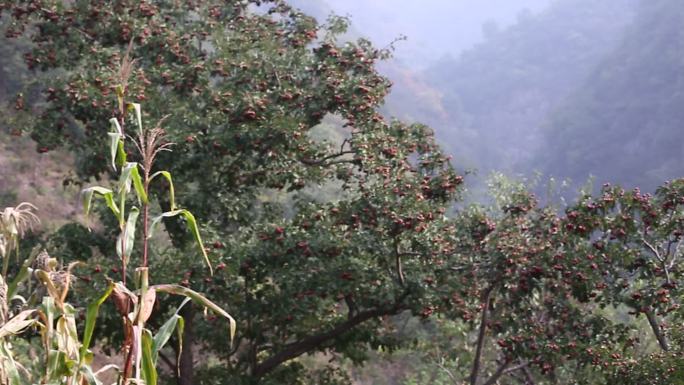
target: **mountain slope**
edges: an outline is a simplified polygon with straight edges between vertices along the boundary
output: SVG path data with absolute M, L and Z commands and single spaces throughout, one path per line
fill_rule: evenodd
M 473 165 L 484 172 L 494 169 L 518 172 L 526 171 L 541 141 L 544 123 L 555 109 L 582 84 L 592 71 L 617 44 L 634 14 L 634 0 L 562 0 L 538 15 L 522 14 L 515 26 L 502 30 L 490 29 L 487 41 L 466 52 L 457 59 L 447 58 L 429 68 L 424 75 L 430 84 L 440 90 L 444 96 L 443 103 L 449 114 L 448 123 L 439 128 L 453 151 L 471 159 Z
M 598 182 L 615 181 L 631 186 L 651 188 L 670 178 L 681 177 L 684 171 L 684 52 L 684 5 L 678 0 L 659 0 L 655 1 L 643 1 L 638 10 L 638 17 L 628 30 L 618 48 L 601 63 L 577 92 L 560 108 L 548 124 L 539 154 L 533 163 L 544 164 L 546 172 L 563 173 L 576 179 L 583 179 L 590 173 L 596 176 Z

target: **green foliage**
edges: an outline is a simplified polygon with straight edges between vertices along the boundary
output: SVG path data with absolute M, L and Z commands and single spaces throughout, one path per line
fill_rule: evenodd
M 45 360 L 57 364 L 53 378 L 63 378 L 75 363 L 87 363 L 87 348 L 98 329 L 112 331 L 100 344 L 122 348 L 124 360 L 120 378 L 152 384 L 172 376 L 180 383 L 290 384 L 350 382 L 343 363 L 362 364 L 376 351 L 405 353 L 417 366 L 410 381 L 466 381 L 476 385 L 532 378 L 535 383 L 567 382 L 604 383 L 625 366 L 636 380 L 648 376 L 658 359 L 636 364 L 635 324 L 617 318 L 644 314 L 662 348 L 667 365 L 676 365 L 671 331 L 659 325 L 679 312 L 679 262 L 683 190 L 679 180 L 663 186 L 653 197 L 606 186 L 600 197 L 584 196 L 564 213 L 540 205 L 527 186 L 498 180 L 493 206 L 469 206 L 447 216 L 460 197 L 462 179 L 439 148 L 429 127 L 387 120 L 378 112 L 390 83 L 376 72 L 375 63 L 388 55 L 366 41 L 340 42 L 348 21 L 336 17 L 322 25 L 281 1 L 224 2 L 204 0 L 182 5 L 175 2 L 80 1 L 4 2 L 11 32 L 33 42 L 25 58 L 31 70 L 58 71 L 45 85 L 46 104 L 36 105 L 31 134 L 46 151 L 63 146 L 74 154 L 81 180 L 110 179 L 112 187 L 89 187 L 83 190 L 84 209 L 97 217 L 92 236 L 73 224 L 50 237 L 66 254 L 77 241 L 74 253 L 102 263 L 107 271 L 122 277 L 114 284 L 98 264 L 93 269 L 92 288 L 109 288 L 117 312 L 103 307 L 100 324 L 92 324 L 104 296 L 87 306 L 83 345 L 71 338 Z M 73 336 L 73 307 L 46 270 L 38 274 L 59 311 L 44 306 L 64 335 Z M 435 327 L 421 339 L 397 331 L 395 320 L 411 316 Z M 231 343 L 216 336 L 218 316 L 229 319 Z M 485 99 L 508 100 L 503 92 L 462 103 L 479 113 Z M 594 46 L 583 29 L 576 50 Z M 201 371 L 192 372 L 197 346 L 201 347 Z M 306 365 L 304 355 L 336 359 Z M 168 298 L 168 294 L 191 299 L 195 305 Z M 457 79 L 472 88 L 473 75 Z M 92 211 L 93 198 L 105 203 Z M 201 315 L 203 306 L 215 313 Z M 634 314 L 619 313 L 628 306 Z M 142 123 L 159 122 L 151 129 Z
M 333 18 L 324 26 L 280 1 L 268 2 L 256 11 L 247 2 L 229 5 L 216 1 L 195 2 L 191 11 L 174 3 L 142 4 L 76 2 L 43 4 L 48 14 L 17 1 L 7 6 L 27 10 L 13 19 L 12 29 L 22 32 L 36 44 L 27 59 L 29 66 L 38 69 L 62 68 L 65 72 L 46 85 L 49 102 L 38 115 L 32 136 L 50 149 L 63 144 L 77 155 L 78 173 L 85 178 L 110 172 L 111 167 L 142 162 L 133 151 L 133 141 L 119 142 L 135 131 L 140 120 L 162 122 L 169 141 L 177 143 L 173 153 L 158 153 L 157 168 L 171 172 L 180 186 L 172 190 L 166 176 L 155 189 L 174 193 L 159 195 L 163 223 L 176 249 L 163 253 L 151 247 L 149 255 L 165 267 L 155 273 L 156 279 L 179 283 L 218 298 L 221 306 L 229 306 L 239 323 L 234 348 L 215 338 L 213 328 L 193 325 L 197 341 L 184 340 L 186 344 L 203 343 L 225 381 L 246 381 L 271 376 L 289 384 L 307 370 L 279 371 L 303 354 L 331 349 L 361 362 L 366 345 L 384 340 L 379 318 L 409 309 L 420 314 L 432 299 L 423 282 L 434 271 L 432 246 L 446 220 L 443 214 L 456 196 L 462 180 L 439 151 L 428 127 L 386 121 L 377 111 L 390 84 L 375 71 L 374 63 L 388 54 L 363 40 L 341 44 L 336 39 L 346 28 L 346 20 Z M 175 201 L 205 223 L 213 248 L 207 256 L 217 268 L 214 276 L 206 275 L 188 251 L 181 215 L 196 236 L 199 232 L 191 217 L 173 207 Z M 108 190 L 86 189 L 85 200 L 102 195 L 117 219 L 118 233 L 132 236 L 126 223 L 129 203 L 120 197 L 130 182 L 126 176 L 117 188 Z M 308 135 L 327 115 L 335 116 L 345 125 L 334 129 L 341 142 Z M 145 100 L 145 111 L 128 120 L 124 110 L 127 102 Z M 292 207 L 265 203 L 260 197 L 286 194 L 291 194 Z M 120 254 L 127 264 L 139 259 L 122 246 Z M 112 110 L 118 110 L 117 124 L 105 124 Z M 58 121 L 76 122 L 63 130 L 53 125 Z M 288 210 L 292 216 L 282 219 L 272 214 Z M 120 71 L 111 71 L 112 63 L 120 63 Z M 318 186 L 326 186 L 326 196 L 320 195 Z M 62 27 L 66 34 L 52 33 Z M 138 199 L 146 199 L 136 188 Z

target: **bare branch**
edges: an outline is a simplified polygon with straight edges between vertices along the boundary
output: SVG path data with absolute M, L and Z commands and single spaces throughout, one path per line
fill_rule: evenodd
M 657 249 L 647 241 L 646 240 L 645 238 L 642 238 L 642 242 L 648 247 L 658 261 L 662 263 L 663 261 L 663 259 Z

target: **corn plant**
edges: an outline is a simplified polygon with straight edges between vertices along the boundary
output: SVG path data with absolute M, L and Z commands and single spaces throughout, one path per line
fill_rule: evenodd
M 187 297 L 180 307 L 192 301 L 228 319 L 231 341 L 235 332 L 235 322 L 229 314 L 201 294 L 183 286 L 172 284 L 161 284 L 151 285 L 149 281 L 149 259 L 148 255 L 149 241 L 155 229 L 163 219 L 178 216 L 183 217 L 199 248 L 199 252 L 212 275 L 213 270 L 203 245 L 196 219 L 188 210 L 177 207 L 175 203 L 173 181 L 170 173 L 166 171 L 152 171 L 155 158 L 159 152 L 168 150 L 170 145 L 164 141 L 164 130 L 159 125 L 147 130 L 143 128 L 140 105 L 136 103 L 127 104 L 126 111 L 132 113 L 137 129 L 134 143 L 141 162 L 129 162 L 124 147 L 124 141 L 129 137 L 124 131 L 123 95 L 125 91 L 125 84 L 117 88 L 120 111 L 119 118 L 111 118 L 110 147 L 110 158 L 112 169 L 119 171 L 118 181 L 112 189 L 100 186 L 88 187 L 83 192 L 85 215 L 89 213 L 93 197 L 101 197 L 117 221 L 120 233 L 116 242 L 116 252 L 121 264 L 121 281 L 111 284 L 111 295 L 123 322 L 125 340 L 123 348 L 124 366 L 121 370 L 121 383 L 144 383 L 148 385 L 157 384 L 156 364 L 159 351 L 168 341 L 175 329 L 178 333 L 178 338 L 182 340 L 184 320 L 177 312 L 165 322 L 156 335 L 144 325 L 150 316 L 158 292 Z M 150 184 L 161 177 L 167 182 L 171 209 L 150 218 Z M 129 289 L 126 280 L 128 266 L 135 243 L 137 222 L 142 211 L 141 265 L 134 270 L 134 289 Z M 135 196 L 138 205 L 128 205 L 130 194 Z
M 17 273 L 9 280 L 8 271 L 12 254 L 15 254 L 18 262 L 19 239 L 39 220 L 35 213 L 36 208 L 32 204 L 24 202 L 15 207 L 8 207 L 3 210 L 0 221 L 0 255 L 3 260 L 3 273 L 0 277 L 0 384 L 23 384 L 30 383 L 53 384 L 100 384 L 89 364 L 92 360 L 92 353 L 88 350 L 94 328 L 95 317 L 100 306 L 112 290 L 108 289 L 106 295 L 88 307 L 83 343 L 79 341 L 75 320 L 76 310 L 66 299 L 73 276 L 70 271 L 79 263 L 73 263 L 65 268 L 60 268 L 58 263 L 44 251 L 23 261 Z M 40 332 L 43 354 L 38 358 L 39 365 L 32 362 L 30 368 L 26 363 L 22 364 L 23 358 L 16 359 L 13 349 L 13 338 L 30 328 L 36 329 Z M 41 296 L 41 303 L 35 306 L 25 298 L 29 293 L 33 297 Z M 34 278 L 43 284 L 32 289 L 31 285 L 21 285 L 26 281 L 30 283 Z M 23 305 L 18 307 L 9 305 L 17 301 Z M 19 293 L 20 287 L 26 289 L 23 297 Z M 35 381 L 31 372 L 40 374 Z
M 35 224 L 39 223 L 39 220 L 35 213 L 36 207 L 30 203 L 23 202 L 15 207 L 6 207 L 0 214 L 0 256 L 3 260 L 2 271 L 2 278 L 6 281 L 9 264 L 10 256 L 14 251 L 18 258 L 19 246 L 19 240 L 21 236 Z
M 116 219 L 120 232 L 115 247 L 121 266 L 121 279 L 118 283 L 111 280 L 105 292 L 86 307 L 83 332 L 79 339 L 76 319 L 77 309 L 66 300 L 74 276 L 71 272 L 80 262 L 62 266 L 44 250 L 22 262 L 17 274 L 9 281 L 8 273 L 12 254 L 18 257 L 19 238 L 38 221 L 34 207 L 30 202 L 7 208 L 0 213 L 0 256 L 3 260 L 0 282 L 0 385 L 32 383 L 61 385 L 102 384 L 97 375 L 105 371 L 116 370 L 120 373 L 116 384 L 140 384 L 153 385 L 157 383 L 156 365 L 159 353 L 176 330 L 181 345 L 185 320 L 176 312 L 154 334 L 146 325 L 159 292 L 186 297 L 179 308 L 192 301 L 228 319 L 230 339 L 234 338 L 236 323 L 230 315 L 200 293 L 177 284 L 150 284 L 148 249 L 154 230 L 164 218 L 179 216 L 184 218 L 199 247 L 199 251 L 212 275 L 213 271 L 203 245 L 196 220 L 192 213 L 176 206 L 172 176 L 168 171 L 152 172 L 155 158 L 159 152 L 169 150 L 170 145 L 164 141 L 164 130 L 159 125 L 146 131 L 143 127 L 140 104 L 124 104 L 127 77 L 134 63 L 127 53 L 120 68 L 120 82 L 117 91 L 119 109 L 117 117 L 111 119 L 112 130 L 109 134 L 111 167 L 120 174 L 113 188 L 95 186 L 84 189 L 82 193 L 85 213 L 87 218 L 94 197 L 101 197 Z M 90 349 L 98 313 L 102 304 L 111 297 L 121 317 L 125 337 L 121 351 L 124 356 L 123 368 L 109 363 L 96 373 L 90 365 L 94 355 Z M 12 341 L 28 329 L 38 330 L 41 338 L 39 358 L 28 367 L 15 358 Z M 163 178 L 169 187 L 170 210 L 151 218 L 149 189 L 152 182 Z M 123 142 L 131 137 L 124 133 L 125 116 L 131 112 L 137 127 L 134 143 L 141 162 L 128 162 Z M 136 226 L 142 211 L 141 265 L 134 270 L 132 289 L 127 281 L 128 267 L 136 239 Z M 9 311 L 11 300 L 18 300 L 22 305 L 14 311 Z M 138 203 L 128 206 L 131 193 Z M 18 294 L 19 288 L 27 289 L 24 297 Z M 32 291 L 31 281 L 39 281 L 38 285 Z

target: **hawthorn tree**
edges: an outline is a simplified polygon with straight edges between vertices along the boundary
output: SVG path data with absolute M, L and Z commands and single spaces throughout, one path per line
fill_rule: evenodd
M 525 185 L 505 181 L 496 187 L 496 203 L 491 207 L 477 205 L 464 209 L 454 220 L 446 236 L 451 247 L 449 272 L 437 284 L 436 289 L 443 294 L 439 306 L 441 316 L 468 323 L 474 332 L 471 348 L 472 354 L 463 364 L 469 365 L 469 375 L 462 379 L 472 385 L 494 384 L 507 378 L 522 383 L 554 383 L 561 378 L 578 382 L 587 377 L 587 383 L 596 383 L 606 358 L 621 350 L 629 340 L 631 329 L 607 317 L 580 289 L 587 286 L 601 288 L 602 276 L 590 277 L 593 268 L 587 263 L 578 263 L 567 251 L 569 245 L 576 242 L 575 234 L 563 228 L 563 218 L 553 206 L 541 206 Z
M 682 376 L 681 333 L 680 329 L 682 289 L 682 237 L 684 233 L 684 179 L 664 183 L 653 195 L 638 190 L 626 191 L 618 186 L 604 185 L 599 196 L 586 195 L 576 204 L 568 209 L 562 225 L 575 241 L 568 244 L 568 252 L 574 254 L 578 264 L 589 265 L 587 280 L 599 282 L 594 288 L 586 287 L 581 294 L 604 306 L 624 306 L 635 319 L 641 318 L 646 320 L 659 349 L 648 357 L 640 358 L 632 352 L 622 357 L 614 357 L 612 369 L 613 381 L 623 383 L 623 379 L 628 378 L 637 383 L 645 378 L 649 378 L 657 367 L 663 372 L 649 380 L 652 384 L 677 383 Z
M 44 89 L 45 106 L 24 106 L 37 119 L 28 129 L 40 152 L 65 147 L 76 155 L 77 172 L 81 180 L 108 176 L 103 154 L 111 115 L 116 116 L 125 134 L 131 126 L 122 107 L 127 102 L 145 102 L 145 121 L 158 121 L 174 145 L 172 153 L 159 153 L 157 168 L 169 170 L 185 189 L 175 191 L 178 201 L 207 225 L 203 230 L 216 271 L 212 276 L 201 264 L 201 257 L 186 245 L 182 222 L 164 222 L 174 247 L 162 244 L 149 252 L 157 265 L 168 267 L 158 274 L 209 294 L 238 320 L 236 343 L 232 346 L 214 337 L 215 329 L 192 322 L 202 314 L 187 310 L 182 352 L 176 363 L 172 354 L 161 354 L 171 373 L 178 373 L 178 383 L 291 383 L 330 380 L 339 377 L 333 369 L 310 372 L 295 360 L 301 355 L 318 351 L 362 362 L 368 345 L 396 346 L 387 317 L 407 310 L 427 317 L 434 311 L 431 282 L 437 271 L 446 269 L 444 230 L 447 223 L 444 213 L 456 197 L 462 180 L 436 145 L 429 127 L 388 121 L 377 112 L 391 83 L 376 72 L 374 63 L 388 55 L 365 41 L 341 42 L 338 37 L 347 27 L 344 19 L 332 18 L 323 26 L 280 1 L 194 1 L 185 3 L 134 1 L 3 1 L 3 16 L 11 18 L 6 36 L 30 38 L 34 46 L 23 56 L 30 70 L 56 72 Z M 104 273 L 121 274 L 110 251 L 106 251 L 95 268 L 93 288 L 104 283 Z M 343 140 L 320 140 L 315 128 L 329 115 L 344 122 L 336 131 Z M 157 201 L 164 211 L 169 210 L 169 201 Z M 160 303 L 159 314 L 174 305 Z M 133 148 L 123 148 L 135 160 Z M 193 371 L 193 366 L 201 366 L 201 376 Z

